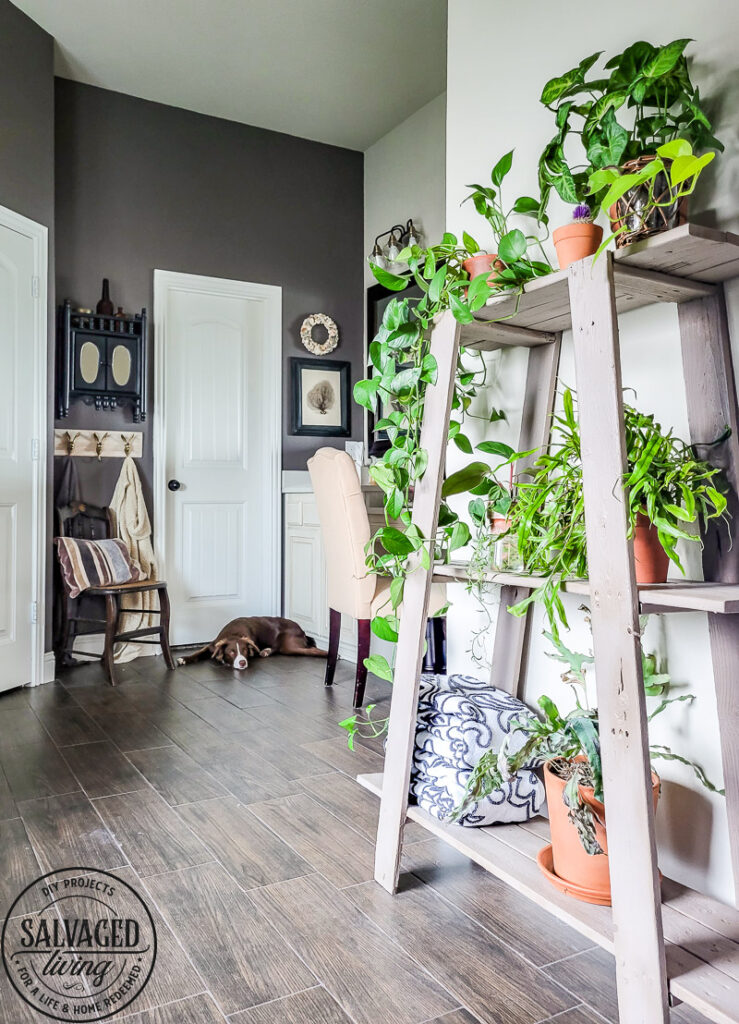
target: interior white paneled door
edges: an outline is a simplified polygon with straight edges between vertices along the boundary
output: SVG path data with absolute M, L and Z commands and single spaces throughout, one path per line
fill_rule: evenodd
M 46 307 L 45 303 L 46 229 L 0 207 L 0 409 L 0 691 L 42 681 L 43 600 L 44 466 L 43 422 L 46 393 Z
M 211 640 L 232 617 L 279 614 L 280 539 L 281 289 L 274 287 L 155 271 L 155 340 L 157 369 L 155 523 L 172 605 L 171 640 L 175 645 Z

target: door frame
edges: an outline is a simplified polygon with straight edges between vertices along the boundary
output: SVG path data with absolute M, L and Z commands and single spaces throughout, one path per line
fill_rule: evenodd
M 29 238 L 33 242 L 34 279 L 28 285 L 35 300 L 33 319 L 33 407 L 30 413 L 33 422 L 34 448 L 31 459 L 34 463 L 32 505 L 32 608 L 28 609 L 31 620 L 31 686 L 37 686 L 45 681 L 44 660 L 46 605 L 45 583 L 46 573 L 47 510 L 46 505 L 47 483 L 46 461 L 47 445 L 47 373 L 49 332 L 48 309 L 48 227 L 0 205 L 0 225 Z
M 267 483 L 268 504 L 262 510 L 270 521 L 271 567 L 268 583 L 274 614 L 281 614 L 282 551 L 282 497 L 281 490 L 282 440 L 282 287 L 155 269 L 154 274 L 154 391 L 155 403 L 153 419 L 153 488 L 155 549 L 162 560 L 163 577 L 167 578 L 169 568 L 166 563 L 166 516 L 164 512 L 167 498 L 166 479 L 167 433 L 166 398 L 166 365 L 167 297 L 172 291 L 200 292 L 207 294 L 260 300 L 264 303 L 266 344 L 269 378 L 274 384 L 264 395 L 266 408 L 266 426 L 271 452 Z

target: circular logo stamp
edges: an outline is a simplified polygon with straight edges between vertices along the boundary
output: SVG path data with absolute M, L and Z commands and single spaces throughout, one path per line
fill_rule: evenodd
M 139 894 L 126 882 L 109 872 L 88 868 L 69 868 L 45 874 L 23 890 L 9 909 L 3 926 L 1 942 L 2 959 L 9 979 L 21 998 L 37 1011 L 57 1021 L 93 1022 L 105 1020 L 133 1002 L 148 983 L 156 960 L 157 940 L 153 917 Z

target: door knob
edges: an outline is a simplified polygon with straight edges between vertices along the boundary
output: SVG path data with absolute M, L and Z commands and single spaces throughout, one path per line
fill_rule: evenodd
M 174 492 L 181 488 L 181 483 L 176 479 L 170 479 L 167 485 L 169 490 Z

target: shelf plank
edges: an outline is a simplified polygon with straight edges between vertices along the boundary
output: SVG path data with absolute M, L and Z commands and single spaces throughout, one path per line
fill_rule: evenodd
M 664 584 L 643 585 L 639 587 L 639 599 L 642 612 L 647 613 L 682 611 L 705 612 L 720 614 L 739 614 L 739 584 L 728 584 L 699 581 L 670 581 Z M 544 577 L 525 574 L 490 570 L 485 575 L 485 582 L 496 585 L 520 587 L 533 590 L 544 582 Z M 468 582 L 468 563 L 453 562 L 446 565 L 438 564 L 434 567 L 434 582 Z M 587 596 L 590 592 L 589 581 L 572 579 L 564 583 L 565 592 Z
M 739 914 L 733 909 L 665 878 L 662 910 L 671 993 L 718 1024 L 736 1024 L 739 1019 Z M 613 953 L 613 926 L 610 908 L 582 903 L 560 892 L 548 882 L 536 863 L 536 853 L 547 841 L 547 827 L 544 819 L 538 818 L 524 824 L 468 828 L 439 821 L 418 807 L 410 804 L 407 817 L 474 861 L 520 893 L 609 952 Z M 378 797 L 382 790 L 382 774 L 358 775 L 358 783 Z
M 739 235 L 693 224 L 687 224 L 618 250 L 613 254 L 617 312 L 622 313 L 659 302 L 685 302 L 711 293 L 710 286 L 739 276 Z M 477 323 L 463 327 L 462 342 L 467 347 L 489 350 L 516 344 L 530 345 L 547 343 L 548 339 L 538 342 L 532 336 L 539 332 L 548 335 L 571 328 L 571 320 L 567 272 L 558 271 L 530 283 L 521 295 L 508 295 L 494 298 L 476 314 Z M 517 335 L 512 328 L 524 329 Z

